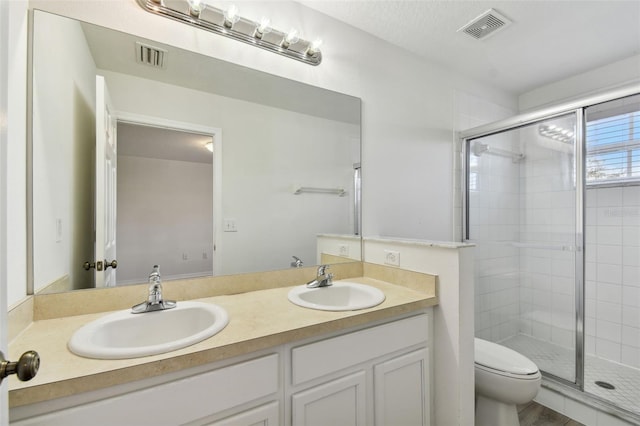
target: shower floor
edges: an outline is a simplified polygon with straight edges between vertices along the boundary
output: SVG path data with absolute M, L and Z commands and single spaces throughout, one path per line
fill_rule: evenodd
M 600 397 L 623 409 L 640 414 L 640 370 L 609 361 L 604 360 L 587 354 L 585 361 L 585 392 Z M 573 351 L 549 342 L 543 341 L 524 335 L 518 335 L 499 343 L 529 357 L 542 370 L 560 377 L 572 380 L 575 374 L 575 355 Z M 595 384 L 596 381 L 606 382 L 613 385 L 616 389 L 606 389 Z

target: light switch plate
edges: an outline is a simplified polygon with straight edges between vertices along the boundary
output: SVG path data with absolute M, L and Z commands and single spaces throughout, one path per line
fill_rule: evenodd
M 224 232 L 236 232 L 238 231 L 237 227 L 237 223 L 235 219 L 224 219 Z

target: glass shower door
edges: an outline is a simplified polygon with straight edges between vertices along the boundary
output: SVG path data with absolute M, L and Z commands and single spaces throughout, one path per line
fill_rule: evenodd
M 576 161 L 576 113 L 571 113 L 466 141 L 466 239 L 476 244 L 476 296 L 475 305 L 476 337 L 500 343 L 521 353 L 536 363 L 542 371 L 572 383 L 576 382 L 576 348 L 583 343 L 576 336 L 577 313 L 576 298 L 576 282 L 580 282 L 582 273 L 582 224 L 576 208 L 582 185 L 575 186 L 580 171 Z
M 586 206 L 585 257 L 585 373 L 584 390 L 624 409 L 640 415 L 640 285 L 640 94 L 590 106 L 585 109 L 586 135 L 586 181 L 585 202 Z

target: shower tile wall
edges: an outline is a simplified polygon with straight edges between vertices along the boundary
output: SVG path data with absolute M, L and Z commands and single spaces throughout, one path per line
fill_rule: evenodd
M 573 173 L 573 157 L 563 150 L 563 146 L 539 135 L 537 125 L 520 130 L 521 141 L 526 148 L 524 160 L 521 164 L 520 181 L 520 263 L 521 269 L 520 292 L 520 311 L 519 332 L 546 341 L 552 342 L 567 348 L 573 348 L 575 339 L 575 298 L 574 294 L 575 260 L 575 195 Z
M 484 153 L 480 156 L 471 155 L 470 193 L 469 198 L 470 220 L 470 239 L 477 244 L 475 252 L 476 259 L 475 314 L 476 336 L 493 341 L 500 341 L 516 334 L 518 330 L 519 300 L 519 249 L 512 243 L 518 239 L 519 219 L 519 165 L 508 158 Z M 492 147 L 511 151 L 513 139 L 511 135 L 504 134 L 485 138 L 481 142 Z
M 640 185 L 610 188 L 591 188 L 586 191 L 586 224 L 585 273 L 586 289 L 585 312 L 586 352 L 601 358 L 640 368 Z

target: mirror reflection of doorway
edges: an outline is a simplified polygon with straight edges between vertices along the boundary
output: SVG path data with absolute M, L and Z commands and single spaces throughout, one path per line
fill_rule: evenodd
M 118 271 L 118 285 L 145 282 L 154 263 L 160 265 L 163 279 L 181 279 L 213 274 L 214 257 L 213 226 L 214 183 L 213 136 L 129 122 L 118 121 L 117 233 Z

